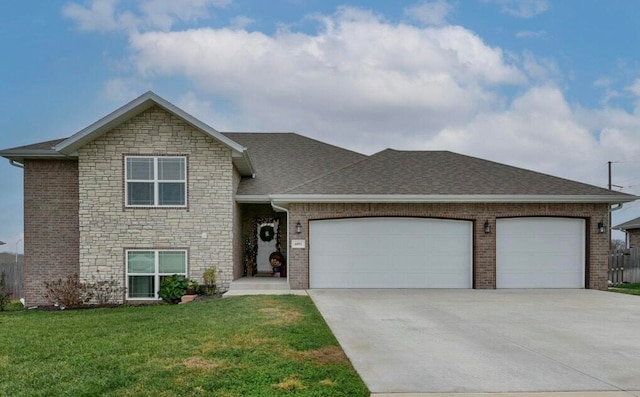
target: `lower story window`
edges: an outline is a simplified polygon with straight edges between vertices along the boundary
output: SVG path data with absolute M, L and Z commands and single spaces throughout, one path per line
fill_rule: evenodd
M 186 250 L 126 250 L 127 283 L 128 299 L 158 299 L 158 291 L 161 281 L 166 277 L 176 274 L 187 276 L 187 255 Z

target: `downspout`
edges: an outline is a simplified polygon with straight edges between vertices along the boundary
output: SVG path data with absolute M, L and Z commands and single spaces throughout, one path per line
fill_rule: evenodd
M 271 205 L 274 210 L 286 213 L 287 231 L 286 250 L 286 256 L 287 264 L 286 262 L 287 278 L 287 284 L 289 284 L 290 265 L 289 261 L 290 261 L 289 249 L 290 241 L 290 232 L 289 211 L 287 208 L 281 207 L 277 205 L 271 200 Z
M 14 166 L 18 168 L 24 168 L 24 164 L 21 163 L 17 161 L 13 160 L 9 160 L 10 164 L 10 165 Z
M 609 213 L 609 226 L 608 230 L 609 236 L 609 250 L 611 246 L 612 236 L 612 220 L 611 213 L 618 210 L 622 209 L 623 205 L 622 203 L 618 203 L 614 208 L 610 204 Z M 627 248 L 629 244 L 628 237 L 628 232 L 627 234 L 625 230 L 625 245 Z

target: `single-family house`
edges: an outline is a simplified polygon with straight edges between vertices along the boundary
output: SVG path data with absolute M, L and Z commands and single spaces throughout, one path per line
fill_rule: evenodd
M 69 137 L 0 151 L 0 155 L 24 170 L 24 288 L 27 305 L 46 304 L 44 283 L 76 273 L 84 280 L 115 278 L 127 289 L 123 301 L 155 300 L 160 279 L 174 273 L 202 281 L 204 270 L 218 268 L 218 288 L 225 289 L 238 278 L 272 274 L 269 256 L 279 251 L 287 263 L 281 274 L 292 289 L 325 288 L 607 288 L 608 234 L 603 232 L 612 205 L 634 201 L 637 197 L 569 180 L 446 151 L 403 151 L 389 149 L 367 156 L 293 133 L 223 133 L 214 129 L 150 91 Z
M 621 231 L 625 233 L 626 239 L 626 244 L 628 248 L 640 248 L 640 217 L 628 221 L 620 224 L 613 227 L 613 229 Z

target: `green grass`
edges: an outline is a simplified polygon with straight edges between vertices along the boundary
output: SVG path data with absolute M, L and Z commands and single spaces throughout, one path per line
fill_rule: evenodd
M 634 284 L 624 284 L 614 287 L 610 287 L 609 290 L 613 292 L 623 293 L 628 294 L 636 295 L 640 295 L 640 283 L 636 283 Z
M 310 299 L 298 296 L 246 296 L 191 303 L 186 305 L 112 308 L 69 311 L 18 311 L 0 312 L 0 395 L 23 396 L 182 396 L 366 396 L 368 392 Z

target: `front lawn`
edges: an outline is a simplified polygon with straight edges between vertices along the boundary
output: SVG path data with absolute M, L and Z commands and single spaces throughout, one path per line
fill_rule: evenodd
M 622 284 L 618 286 L 609 288 L 609 291 L 622 293 L 636 295 L 640 295 L 640 283 L 636 283 L 634 284 Z
M 196 302 L 185 305 L 113 308 L 54 312 L 36 311 L 0 312 L 0 395 L 25 396 L 273 396 L 285 395 L 308 396 L 367 396 L 368 392 L 310 299 L 298 296 L 247 296 Z

